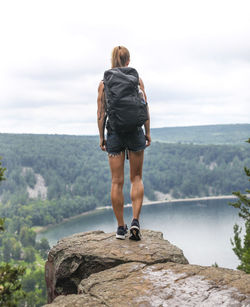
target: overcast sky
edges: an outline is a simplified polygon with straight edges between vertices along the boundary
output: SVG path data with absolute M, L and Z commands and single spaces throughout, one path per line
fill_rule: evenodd
M 123 45 L 129 49 L 131 56 L 130 66 L 135 67 L 144 81 L 150 108 L 152 127 L 182 126 L 237 123 L 250 123 L 250 1 L 234 0 L 197 0 L 145 1 L 93 0 L 89 1 L 61 0 L 13 1 L 0 1 L 0 132 L 66 134 L 97 134 L 96 115 L 96 106 L 97 88 L 105 70 L 110 68 L 111 51 L 114 46 Z

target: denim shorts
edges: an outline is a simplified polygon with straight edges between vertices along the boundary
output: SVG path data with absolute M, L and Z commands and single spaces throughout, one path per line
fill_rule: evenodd
M 116 134 L 118 133 L 112 131 L 107 134 L 106 149 L 109 155 L 117 155 L 126 150 L 137 152 L 145 149 L 146 147 L 146 139 L 142 128 L 138 127 L 135 131 L 130 133 L 124 134 Z

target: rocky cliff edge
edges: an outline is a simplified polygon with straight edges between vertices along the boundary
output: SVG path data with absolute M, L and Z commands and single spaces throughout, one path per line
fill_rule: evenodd
M 101 231 L 96 231 L 76 234 L 61 240 L 50 250 L 46 264 L 45 271 L 49 304 L 45 307 L 104 306 L 207 306 L 250 306 L 250 276 L 242 272 L 235 270 L 194 265 L 190 265 L 180 249 L 164 239 L 162 233 L 148 230 L 142 231 L 143 239 L 138 242 L 128 240 L 117 240 L 114 233 L 105 233 Z

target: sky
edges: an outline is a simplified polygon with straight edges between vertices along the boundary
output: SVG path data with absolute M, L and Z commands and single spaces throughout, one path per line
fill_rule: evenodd
M 151 115 L 151 128 L 164 127 L 221 124 L 250 123 L 250 0 L 177 0 L 133 1 L 93 0 L 89 1 L 67 0 L 10 0 L 0 3 L 0 133 L 34 133 L 87 135 L 98 134 L 96 121 L 97 97 L 97 88 L 105 70 L 109 69 L 112 49 L 116 46 L 123 45 L 129 49 L 131 58 L 130 66 L 136 68 L 145 85 Z

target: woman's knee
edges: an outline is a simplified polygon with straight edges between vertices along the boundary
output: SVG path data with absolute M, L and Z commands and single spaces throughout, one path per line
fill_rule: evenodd
M 131 173 L 130 178 L 131 183 L 134 183 L 142 181 L 142 175 L 140 174 L 132 174 Z
M 113 177 L 112 180 L 112 185 L 116 185 L 120 187 L 123 187 L 124 183 L 124 177 Z

